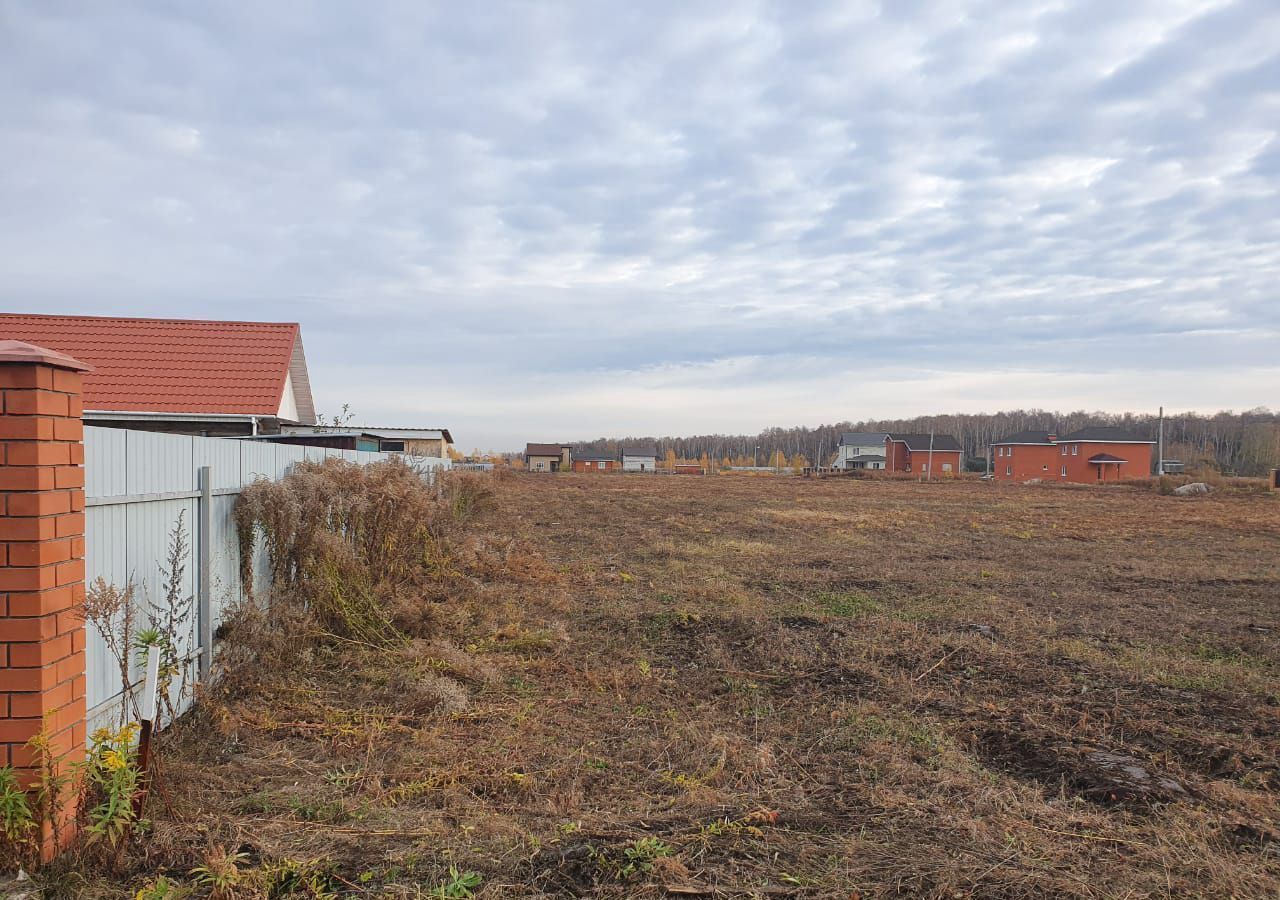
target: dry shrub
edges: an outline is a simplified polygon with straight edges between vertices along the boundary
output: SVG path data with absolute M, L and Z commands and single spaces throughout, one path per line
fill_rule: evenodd
M 461 471 L 446 473 L 440 480 L 440 493 L 457 519 L 465 519 L 493 508 L 495 502 L 494 475 L 487 473 Z
M 266 620 L 292 617 L 294 625 L 313 624 L 307 631 L 381 646 L 396 642 L 406 634 L 429 632 L 434 621 L 425 600 L 446 600 L 437 583 L 443 578 L 460 577 L 454 565 L 455 545 L 464 521 L 492 504 L 494 490 L 484 477 L 466 473 L 440 473 L 432 482 L 398 458 L 363 466 L 337 459 L 300 464 L 279 482 L 258 481 L 243 490 L 234 509 L 242 553 L 242 584 L 254 607 L 252 579 L 253 546 L 262 537 L 270 560 L 271 594 Z M 248 624 L 263 624 L 249 612 L 241 616 L 241 635 Z M 307 612 L 300 620 L 295 612 L 298 606 Z
M 429 641 L 416 640 L 411 643 L 412 656 L 423 660 L 439 671 L 453 677 L 479 685 L 494 684 L 501 676 L 501 672 L 494 664 L 483 658 L 469 653 L 451 642 L 440 640 Z
M 247 688 L 260 686 L 263 677 L 275 672 L 304 670 L 313 663 L 318 639 L 321 633 L 315 619 L 304 604 L 281 601 L 268 606 L 254 603 L 242 603 L 230 609 L 219 626 L 218 662 L 228 686 Z
M 454 713 L 466 709 L 469 704 L 469 694 L 464 687 L 452 679 L 424 669 L 417 661 L 405 658 L 406 665 L 399 666 L 388 673 L 386 688 L 393 697 L 398 710 L 418 715 L 430 712 Z

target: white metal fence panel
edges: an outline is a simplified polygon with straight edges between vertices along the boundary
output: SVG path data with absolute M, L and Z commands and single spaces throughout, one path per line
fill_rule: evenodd
M 228 609 L 239 603 L 242 598 L 242 590 L 240 582 L 240 557 L 238 545 L 238 536 L 233 516 L 236 494 L 216 495 L 212 498 L 210 582 L 212 605 L 213 627 L 220 625 Z
M 121 496 L 127 494 L 125 461 L 128 432 L 116 429 L 87 428 L 85 446 L 85 489 L 87 497 Z
M 187 613 L 176 630 L 178 649 L 187 666 L 185 693 L 169 698 L 179 713 L 189 704 L 202 650 L 202 635 L 209 635 L 241 597 L 239 542 L 232 513 L 240 488 L 259 479 L 280 480 L 298 461 L 340 458 L 363 465 L 387 459 L 390 454 L 298 446 L 261 441 L 207 438 L 94 427 L 85 428 L 86 508 L 86 570 L 90 586 L 98 577 L 117 588 L 134 587 L 136 627 L 140 628 L 165 615 L 166 595 L 173 571 L 168 557 L 175 530 L 181 521 L 187 544 L 177 562 L 176 599 Z M 123 697 L 122 677 L 102 635 L 91 625 L 86 638 L 87 699 L 90 727 L 112 721 L 118 715 Z M 255 590 L 267 590 L 269 578 L 264 541 L 259 536 L 254 549 L 252 566 Z M 448 459 L 404 457 L 408 463 L 426 472 L 449 467 Z M 200 472 L 208 470 L 207 488 Z M 132 679 L 139 675 L 133 662 Z
M 242 446 L 249 442 L 230 440 L 194 439 L 193 444 L 192 468 L 196 473 L 204 466 L 210 467 L 212 478 L 212 488 L 215 492 L 225 490 L 236 490 L 245 483 L 242 477 Z
M 108 584 L 122 586 L 128 584 L 129 578 L 125 539 L 127 507 L 123 504 L 86 507 L 86 535 L 99 538 L 86 541 L 86 569 L 90 583 L 99 576 Z M 122 681 L 118 666 L 108 650 L 105 641 L 96 628 L 88 627 L 86 635 L 86 703 L 91 710 L 120 694 Z M 119 484 L 123 487 L 123 467 Z M 113 625 L 119 628 L 119 616 Z
M 247 441 L 227 442 L 240 447 L 240 485 L 248 484 L 259 478 L 266 478 L 274 480 L 279 476 L 276 470 L 278 447 L 266 443 Z
M 126 431 L 127 438 L 126 469 L 126 494 L 138 495 L 195 490 L 195 475 L 192 463 L 195 437 L 146 432 Z

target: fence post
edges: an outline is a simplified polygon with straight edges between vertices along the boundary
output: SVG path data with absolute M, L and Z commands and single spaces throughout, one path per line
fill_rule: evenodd
M 60 775 L 84 754 L 86 701 L 85 632 L 77 607 L 85 594 L 84 463 L 81 382 L 88 366 L 63 354 L 12 340 L 0 342 L 0 390 L 3 404 L 0 420 L 0 765 L 13 765 L 28 788 L 39 776 L 40 767 L 47 763 Z M 45 821 L 40 850 L 47 860 L 74 837 L 75 798 L 66 796 L 56 822 Z M 38 758 L 27 743 L 43 729 L 48 740 L 49 758 Z
M 212 467 L 203 465 L 198 471 L 200 494 L 197 519 L 198 589 L 198 607 L 200 650 L 199 675 L 201 680 L 209 677 L 212 667 L 213 632 L 212 609 L 212 534 L 213 528 Z

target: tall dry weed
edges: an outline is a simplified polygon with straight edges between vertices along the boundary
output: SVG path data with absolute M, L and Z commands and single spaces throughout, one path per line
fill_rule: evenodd
M 439 591 L 429 590 L 429 583 L 454 570 L 455 545 L 466 520 L 493 505 L 493 488 L 487 476 L 473 473 L 438 473 L 433 482 L 397 457 L 365 467 L 337 459 L 300 464 L 280 482 L 258 481 L 243 490 L 234 509 L 241 549 L 243 587 L 250 606 L 261 607 L 263 614 L 240 616 L 241 624 L 289 620 L 294 626 L 306 622 L 310 635 L 325 635 L 382 646 L 428 629 L 432 618 L 422 612 L 428 598 L 439 601 Z M 268 554 L 271 589 L 269 602 L 258 604 L 253 585 L 253 550 L 261 538 Z M 284 607 L 302 608 L 306 615 L 299 617 L 295 609 L 285 614 Z

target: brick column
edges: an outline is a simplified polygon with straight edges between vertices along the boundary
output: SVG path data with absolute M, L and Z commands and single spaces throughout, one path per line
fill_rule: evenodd
M 0 341 L 0 608 L 0 765 L 13 765 L 28 783 L 36 778 L 40 762 L 26 745 L 28 740 L 46 727 L 56 768 L 62 772 L 83 755 L 85 744 L 85 628 L 75 608 L 83 599 L 85 587 L 84 488 L 81 376 L 89 367 L 64 355 L 17 341 Z M 73 797 L 67 796 L 59 834 L 65 843 L 72 835 Z M 42 846 L 46 858 L 56 851 L 47 823 Z

